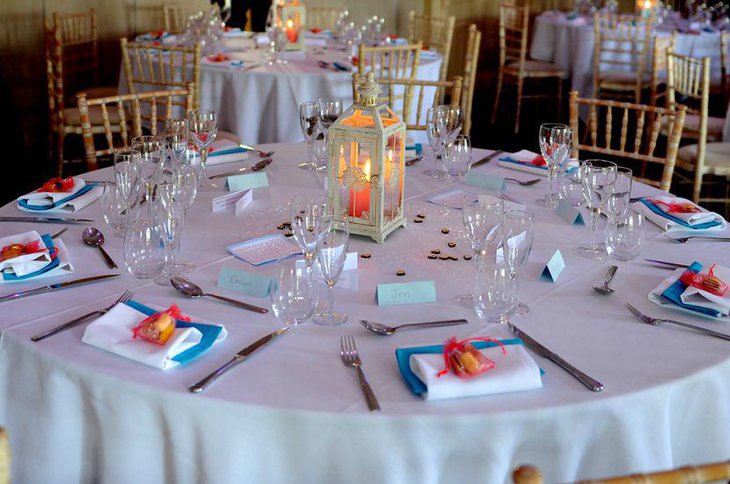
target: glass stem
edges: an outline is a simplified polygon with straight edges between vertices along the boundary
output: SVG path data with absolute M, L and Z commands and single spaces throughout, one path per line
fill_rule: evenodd
M 331 284 L 327 283 L 327 314 L 330 315 L 333 313 L 334 303 L 334 284 Z
M 307 143 L 307 155 L 306 162 L 310 164 L 313 164 L 314 160 L 313 149 L 313 140 L 308 138 Z
M 154 183 L 150 183 L 152 182 L 146 184 L 146 192 L 145 197 L 147 205 L 147 215 L 148 217 L 152 217 L 152 201 L 154 189 Z
M 209 148 L 203 148 L 205 149 L 201 149 L 201 185 L 206 183 L 207 178 L 207 159 L 209 151 Z
M 591 251 L 598 251 L 597 244 L 597 225 L 598 219 L 600 215 L 600 209 L 592 209 L 591 228 Z
M 548 167 L 548 201 L 553 201 L 554 199 L 554 187 L 555 171 L 552 167 Z

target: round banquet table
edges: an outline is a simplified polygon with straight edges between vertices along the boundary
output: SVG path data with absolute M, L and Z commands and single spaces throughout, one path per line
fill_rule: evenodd
M 0 424 L 8 429 L 13 453 L 13 482 L 195 483 L 200 482 L 377 482 L 382 483 L 507 482 L 513 466 L 527 462 L 540 466 L 548 482 L 654 470 L 730 457 L 730 354 L 728 342 L 672 327 L 655 327 L 639 323 L 623 306 L 627 301 L 651 315 L 673 317 L 729 332 L 728 322 L 710 321 L 660 308 L 648 302 L 647 294 L 670 272 L 641 261 L 621 265 L 613 285 L 617 292 L 608 298 L 594 293 L 590 287 L 602 280 L 608 264 L 575 256 L 574 249 L 588 240 L 589 228 L 565 223 L 553 212 L 534 204 L 544 193 L 546 182 L 528 188 L 510 184 L 505 193 L 536 212 L 536 236 L 533 250 L 522 274 L 520 299 L 530 304 L 531 312 L 513 320 L 530 335 L 605 385 L 603 393 L 590 392 L 553 363 L 534 355 L 545 372 L 541 390 L 425 403 L 408 391 L 397 369 L 394 349 L 475 336 L 512 337 L 505 326 L 481 324 L 470 305 L 459 302 L 456 296 L 470 292 L 475 273 L 472 261 L 428 261 L 429 250 L 457 241 L 456 251 L 469 253 L 458 211 L 427 203 L 428 196 L 448 188 L 422 174 L 429 160 L 407 168 L 405 209 L 409 220 L 422 213 L 426 221 L 397 230 L 381 246 L 363 237 L 352 237 L 349 250 L 372 253 L 370 259 L 360 259 L 356 277 L 357 289 L 336 289 L 336 307 L 350 314 L 346 325 L 325 328 L 310 322 L 297 326 L 218 380 L 202 394 L 189 394 L 188 387 L 232 357 L 240 349 L 280 326 L 272 314 L 259 315 L 208 299 L 186 300 L 172 289 L 126 275 L 98 283 L 1 303 Z M 271 186 L 254 189 L 254 201 L 237 217 L 231 210 L 211 214 L 211 193 L 200 193 L 184 230 L 181 258 L 198 265 L 188 278 L 215 292 L 265 306 L 269 301 L 214 287 L 223 266 L 272 276 L 273 265 L 253 267 L 229 255 L 226 245 L 277 231 L 276 226 L 288 218 L 287 201 L 294 192 L 319 193 L 324 187 L 323 175 L 296 169 L 301 143 L 263 146 L 276 151 L 275 162 L 266 169 Z M 193 362 L 163 372 L 81 343 L 84 324 L 34 344 L 29 337 L 113 301 L 126 289 L 134 289 L 135 300 L 160 309 L 176 302 L 193 320 L 224 324 L 229 337 Z M 730 263 L 723 244 L 697 240 L 685 245 L 673 243 L 649 225 L 643 256 L 681 262 Z M 379 307 L 374 300 L 376 283 L 435 280 L 437 303 Z M 63 238 L 77 271 L 54 282 L 110 272 L 97 252 L 80 241 L 81 226 L 71 226 Z M 383 411 L 368 412 L 354 372 L 339 361 L 339 338 L 346 334 L 355 336 L 366 373 Z M 400 332 L 388 338 L 367 332 L 356 320 L 407 322 L 464 317 L 469 325 Z M 554 284 L 540 279 L 544 264 L 559 247 L 568 265 Z M 98 201 L 77 214 L 104 228 Z M 106 245 L 113 258 L 122 265 L 121 238 L 108 236 Z M 534 177 L 488 164 L 478 170 L 523 179 Z M 37 281 L 0 287 L 0 296 L 45 284 Z M 2 236 L 29 230 L 30 224 L 2 222 Z M 110 171 L 87 173 L 87 180 L 109 179 Z M 657 190 L 637 184 L 633 196 L 652 194 Z M 0 215 L 19 215 L 13 203 L 0 208 Z M 47 225 L 34 228 L 54 233 L 61 226 Z M 396 277 L 396 269 L 406 269 L 406 277 Z M 210 172 L 221 172 L 231 167 L 215 166 Z M 489 152 L 476 149 L 475 160 Z
M 571 80 L 571 89 L 579 91 L 583 96 L 592 95 L 594 39 L 594 29 L 592 19 L 578 17 L 571 20 L 564 13 L 549 11 L 535 17 L 533 39 L 531 45 L 530 55 L 532 59 L 551 62 L 563 69 Z M 721 76 L 720 47 L 720 32 L 711 32 L 699 31 L 695 33 L 677 32 L 676 49 L 678 53 L 698 58 L 707 56 L 711 57 L 711 80 L 713 84 L 719 84 Z M 655 31 L 655 35 L 671 35 L 671 30 L 661 25 Z M 647 70 L 650 74 L 651 64 L 649 59 Z M 682 19 L 671 19 L 678 22 Z

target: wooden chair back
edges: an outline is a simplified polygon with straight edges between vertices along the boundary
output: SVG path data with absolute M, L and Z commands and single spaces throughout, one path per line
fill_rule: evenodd
M 203 11 L 208 8 L 217 8 L 217 3 L 212 7 L 210 5 L 198 4 L 169 4 L 165 3 L 163 6 L 163 12 L 165 31 L 174 34 L 181 33 L 185 30 L 189 17 Z
M 10 484 L 11 462 L 11 451 L 7 432 L 0 426 L 0 484 Z
M 62 49 L 61 42 L 58 35 L 58 31 L 49 27 L 44 27 L 44 51 L 46 64 L 47 84 L 49 115 L 49 123 L 52 132 L 54 126 L 57 126 L 59 122 L 63 122 L 63 113 L 65 106 L 63 83 L 63 74 Z
M 440 54 L 443 58 L 439 76 L 440 81 L 446 80 L 453 39 L 455 20 L 453 15 L 446 17 L 438 17 L 422 15 L 418 15 L 412 9 L 409 13 L 409 30 L 408 38 L 410 43 L 416 43 L 420 41 L 425 48 L 434 50 Z
M 53 32 L 55 47 L 58 54 L 58 61 L 62 66 L 60 70 L 62 76 L 65 77 L 66 85 L 71 87 L 74 92 L 80 89 L 84 89 L 97 84 L 99 76 L 97 31 L 95 11 L 92 7 L 88 12 L 65 14 L 60 14 L 55 11 L 52 15 L 52 24 L 49 30 Z M 71 106 L 74 101 L 73 95 L 69 95 L 64 101 Z M 48 34 L 44 40 L 48 41 Z
M 192 47 L 162 46 L 152 46 L 148 44 L 130 42 L 125 38 L 120 39 L 124 69 L 128 90 L 132 93 L 164 89 L 185 89 L 191 82 L 195 88 L 194 109 L 199 106 L 200 65 L 201 55 L 199 44 Z M 184 105 L 183 101 L 178 101 L 178 105 Z
M 570 125 L 573 131 L 573 148 L 572 157 L 579 158 L 580 152 L 588 152 L 620 158 L 634 163 L 641 162 L 640 171 L 635 168 L 634 179 L 666 191 L 670 190 L 685 117 L 685 108 L 680 106 L 675 110 L 652 106 L 610 100 L 588 99 L 578 98 L 578 92 L 573 90 L 570 94 Z M 657 142 L 664 116 L 668 119 L 668 136 L 665 156 L 656 155 Z M 585 106 L 588 111 L 587 136 L 583 136 L 585 142 L 580 142 L 578 113 L 580 106 Z M 662 165 L 660 176 L 653 177 L 654 169 L 650 175 L 645 168 L 645 164 Z M 620 120 L 620 134 L 614 138 L 614 120 Z M 629 123 L 634 127 L 629 134 Z
M 91 8 L 88 12 L 61 14 L 56 12 L 52 13 L 53 29 L 59 32 L 63 44 L 68 47 L 75 45 L 87 45 L 96 50 L 97 34 L 97 30 L 95 9 Z M 92 54 L 96 57 L 96 51 Z
M 437 106 L 440 102 L 434 91 L 438 89 L 449 90 L 451 106 L 459 106 L 462 92 L 463 80 L 462 76 L 455 76 L 452 81 L 432 81 L 412 79 L 379 79 L 378 84 L 384 88 L 387 94 L 384 101 L 404 122 L 408 130 L 427 130 L 425 119 L 428 108 Z M 362 74 L 356 73 L 352 77 L 353 97 L 358 103 L 356 88 L 357 82 Z M 433 102 L 429 103 L 424 101 L 433 94 Z M 399 98 L 403 99 L 402 103 L 397 102 Z
M 329 7 L 313 7 L 307 6 L 306 11 L 306 28 L 318 28 L 324 30 L 329 30 L 334 31 L 336 26 L 336 22 L 341 10 L 341 9 Z
M 721 87 L 724 103 L 726 106 L 730 97 L 730 32 L 724 29 L 721 33 L 720 41 L 721 67 Z
M 476 24 L 470 24 L 468 31 L 468 36 L 464 63 L 463 84 L 461 103 L 464 114 L 464 124 L 461 131 L 465 134 L 469 136 L 472 122 L 471 118 L 472 114 L 473 99 L 475 87 L 477 70 L 482 33 L 477 28 Z
M 378 80 L 388 78 L 398 78 L 415 79 L 420 61 L 420 56 L 422 44 L 419 42 L 413 44 L 394 46 L 377 46 L 373 47 L 362 44 L 359 45 L 359 54 L 358 73 L 363 74 L 367 71 L 373 71 Z
M 519 63 L 519 77 L 524 77 L 524 63 L 527 59 L 528 40 L 529 30 L 529 5 L 518 6 L 514 3 L 508 2 L 502 2 L 499 7 L 499 65 L 503 67 L 514 62 Z
M 669 36 L 656 36 L 653 38 L 652 51 L 651 82 L 650 104 L 654 106 L 658 104 L 659 99 L 666 97 L 667 93 L 666 88 L 660 92 L 660 85 L 666 82 L 667 62 L 667 51 L 674 51 L 676 44 L 676 31 Z
M 193 107 L 194 87 L 190 83 L 186 89 L 177 89 L 128 94 L 103 98 L 87 99 L 85 93 L 79 93 L 77 97 L 81 120 L 83 138 L 87 164 L 89 171 L 98 169 L 98 157 L 112 154 L 117 148 L 129 146 L 131 138 L 141 136 L 145 127 L 154 136 L 158 130 L 168 119 L 185 116 Z M 96 106 L 101 108 L 103 119 L 104 137 L 101 149 L 96 146 L 89 117 L 89 108 Z M 149 123 L 143 123 L 142 104 L 149 105 Z M 185 105 L 184 110 L 176 109 L 176 98 L 185 98 Z M 111 124 L 109 110 L 114 110 L 118 118 L 118 122 Z M 115 140 L 115 131 L 118 135 Z
M 651 42 L 651 31 L 652 19 L 628 14 L 620 14 L 604 11 L 599 11 L 594 14 L 594 96 L 602 97 L 602 89 L 607 87 L 610 91 L 622 91 L 622 86 L 614 84 L 606 85 L 603 79 L 610 72 L 632 72 L 635 76 L 635 82 L 624 89 L 635 102 L 639 102 L 641 98 L 641 92 L 644 81 L 648 53 Z

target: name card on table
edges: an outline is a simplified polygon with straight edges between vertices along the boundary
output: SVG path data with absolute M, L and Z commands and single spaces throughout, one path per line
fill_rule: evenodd
M 469 170 L 466 174 L 464 181 L 467 184 L 491 190 L 502 191 L 506 190 L 506 183 L 504 178 L 497 176 L 479 172 L 477 171 Z
M 436 302 L 436 290 L 434 281 L 413 281 L 415 282 L 402 283 L 378 284 L 376 291 L 376 301 L 379 306 L 405 304 L 412 304 L 432 302 Z
M 230 192 L 269 186 L 268 178 L 266 172 L 258 172 L 246 174 L 236 175 L 227 177 L 227 184 Z
M 584 219 L 580 211 L 576 208 L 571 205 L 567 199 L 561 199 L 556 208 L 555 207 L 555 211 L 561 219 L 570 224 L 579 225 L 585 225 Z
M 246 190 L 237 191 L 213 198 L 212 201 L 212 212 L 216 213 L 224 210 L 232 205 L 235 207 L 235 215 L 241 213 L 244 208 L 252 202 L 253 197 L 253 193 L 251 189 Z
M 542 272 L 540 277 L 544 280 L 551 282 L 555 282 L 566 265 L 562 255 L 559 249 L 557 249 L 546 265 Z
M 217 286 L 261 298 L 268 296 L 271 288 L 272 280 L 270 277 L 223 267 L 218 280 Z

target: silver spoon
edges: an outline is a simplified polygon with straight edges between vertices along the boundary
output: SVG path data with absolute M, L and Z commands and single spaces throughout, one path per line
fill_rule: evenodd
M 174 276 L 170 281 L 174 288 L 179 292 L 191 298 L 198 298 L 204 296 L 211 297 L 237 306 L 248 310 L 263 314 L 268 312 L 268 309 L 256 306 L 240 301 L 214 294 L 203 292 L 202 288 L 181 276 Z
M 609 285 L 615 275 L 617 271 L 618 267 L 612 264 L 609 268 L 605 278 L 603 286 L 594 286 L 593 289 L 600 294 L 605 295 L 609 295 L 615 291 L 609 287 Z
M 411 166 L 416 164 L 425 158 L 422 156 L 423 155 L 408 159 L 405 162 L 405 166 Z
M 530 186 L 538 183 L 542 180 L 539 178 L 533 179 L 525 181 L 519 180 L 520 179 L 506 177 L 505 180 L 508 181 L 516 183 L 522 186 Z
M 229 172 L 213 175 L 208 178 L 214 179 L 226 177 L 249 171 L 257 172 L 263 169 L 270 164 L 274 160 L 271 158 L 265 158 L 250 167 L 245 167 Z
M 93 227 L 86 227 L 82 233 L 82 239 L 85 244 L 89 246 L 98 248 L 104 259 L 109 269 L 118 269 L 117 265 L 110 256 L 104 249 L 103 246 L 105 239 L 101 231 Z
M 416 323 L 403 324 L 396 326 L 390 326 L 373 321 L 365 320 L 360 320 L 360 323 L 366 328 L 378 334 L 385 335 L 391 335 L 398 331 L 400 328 L 409 327 L 434 327 L 464 324 L 469 322 L 465 319 L 457 319 L 453 320 L 433 321 L 430 322 Z

